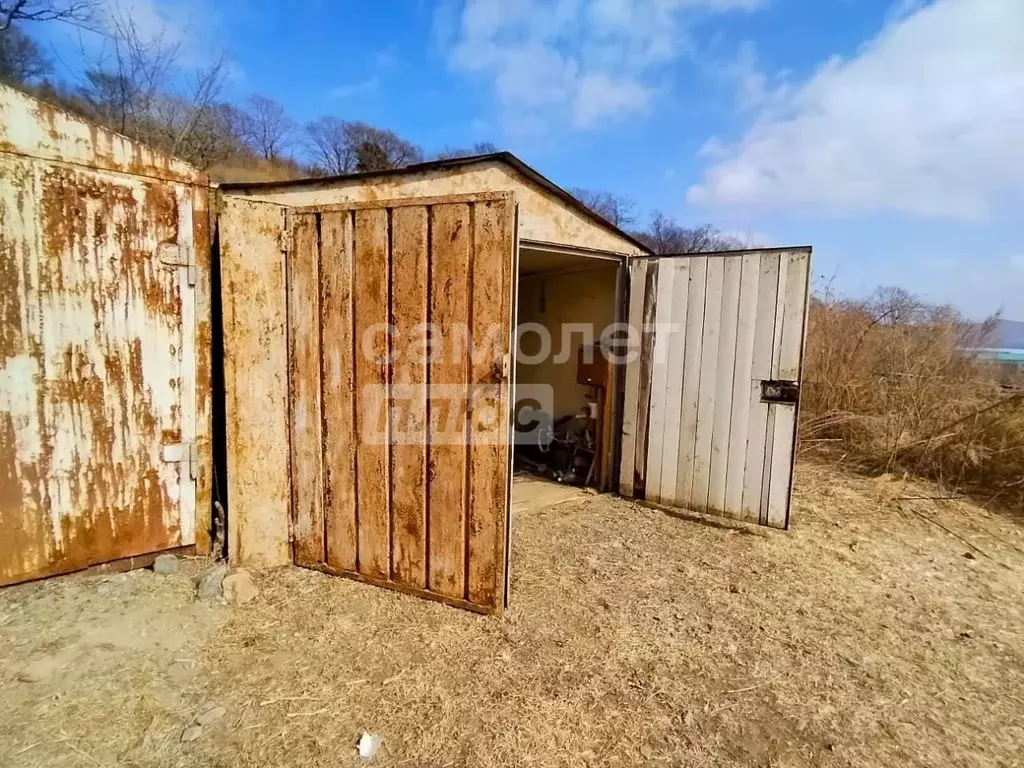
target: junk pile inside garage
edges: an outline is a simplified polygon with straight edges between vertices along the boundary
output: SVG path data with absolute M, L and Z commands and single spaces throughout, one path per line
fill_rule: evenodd
M 601 346 L 602 333 L 616 321 L 617 289 L 620 278 L 620 261 L 611 257 L 548 252 L 534 248 L 521 249 L 518 270 L 515 448 L 514 455 L 516 469 L 569 485 L 603 488 L 610 475 L 614 418 L 614 369 Z

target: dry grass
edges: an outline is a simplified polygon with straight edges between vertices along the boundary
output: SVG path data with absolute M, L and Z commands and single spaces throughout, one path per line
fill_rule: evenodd
M 148 573 L 57 580 L 0 592 L 0 656 L 5 714 L 0 739 L 0 764 L 32 766 L 121 765 L 150 766 L 340 766 L 357 764 L 355 741 L 364 729 L 384 737 L 375 764 L 388 766 L 745 765 L 1012 765 L 1024 752 L 1024 603 L 1021 576 L 1024 548 L 1019 527 L 964 502 L 906 501 L 902 497 L 934 495 L 934 486 L 842 475 L 811 464 L 800 468 L 791 533 L 742 532 L 685 521 L 614 498 L 595 496 L 517 512 L 514 522 L 512 606 L 503 618 L 485 618 L 296 568 L 263 574 L 258 601 L 240 608 L 192 603 L 186 575 L 164 579 Z M 210 700 L 227 707 L 227 716 L 192 743 L 180 744 L 181 729 Z M 17 671 L 34 658 L 65 653 L 66 668 L 49 682 L 20 683 Z M 920 515 L 926 515 L 963 538 L 954 537 Z
M 282 181 L 303 178 L 309 173 L 296 163 L 290 160 L 270 161 L 259 158 L 235 157 L 213 165 L 208 170 L 211 179 L 216 182 L 255 182 Z
M 989 327 L 967 323 L 950 308 L 925 305 L 900 290 L 880 290 L 868 301 L 849 301 L 826 296 L 813 300 L 809 320 L 801 426 L 802 445 L 810 451 L 827 451 L 868 472 L 904 472 L 940 482 L 948 493 L 968 492 L 992 506 L 1024 515 L 1024 392 L 1001 389 L 995 369 L 964 353 L 965 349 L 987 346 Z

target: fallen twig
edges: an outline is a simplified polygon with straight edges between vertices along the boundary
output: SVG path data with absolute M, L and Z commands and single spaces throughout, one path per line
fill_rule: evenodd
M 898 501 L 902 500 L 924 500 L 941 501 L 956 500 L 966 498 L 968 497 L 962 493 L 957 495 L 945 496 L 903 496 L 893 498 Z
M 770 678 L 750 686 L 744 688 L 724 691 L 724 694 L 734 694 L 746 692 L 756 689 L 769 684 L 783 675 L 780 673 Z
M 965 538 L 938 521 L 915 509 L 908 507 L 911 512 L 930 522 L 956 538 L 974 550 L 991 560 L 995 560 L 988 553 Z
M 261 707 L 284 702 L 297 701 L 322 701 L 323 698 L 307 696 L 299 696 L 297 697 L 284 697 L 260 702 Z
M 310 712 L 292 712 L 286 713 L 286 717 L 290 718 L 295 717 L 314 716 L 325 713 L 331 708 L 326 707 L 319 710 L 314 711 Z
M 245 715 L 250 707 L 255 701 L 255 699 L 250 699 L 246 704 L 236 721 L 235 726 L 237 728 L 239 727 Z
M 67 738 L 60 740 L 62 741 L 75 752 L 81 756 L 86 758 L 93 763 L 100 766 L 104 766 L 104 763 L 76 745 Z

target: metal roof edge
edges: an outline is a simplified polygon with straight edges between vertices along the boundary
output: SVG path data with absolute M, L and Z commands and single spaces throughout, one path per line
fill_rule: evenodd
M 325 185 L 341 181 L 359 181 L 425 172 L 438 169 L 453 168 L 489 162 L 499 162 L 509 166 L 528 180 L 552 194 L 564 203 L 596 224 L 629 242 L 646 254 L 652 254 L 652 250 L 636 238 L 593 211 L 563 188 L 557 185 L 510 152 L 503 151 L 478 155 L 429 161 L 394 169 L 347 174 L 276 181 L 248 182 L 221 182 L 219 186 L 222 191 L 263 190 L 315 185 Z

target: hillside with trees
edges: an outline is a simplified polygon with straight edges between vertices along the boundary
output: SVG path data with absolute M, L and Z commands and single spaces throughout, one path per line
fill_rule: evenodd
M 210 173 L 215 181 L 271 180 L 397 168 L 435 158 L 448 158 L 496 151 L 490 143 L 463 149 L 447 147 L 432 155 L 389 129 L 328 114 L 299 125 L 277 101 L 257 92 L 236 103 L 223 98 L 231 60 L 225 52 L 200 69 L 185 66 L 180 43 L 163 34 L 144 34 L 131 15 L 94 0 L 0 0 L 0 80 L 141 142 L 177 156 Z M 72 25 L 102 37 L 104 44 L 99 52 L 86 54 L 84 67 L 70 82 L 57 78 L 54 60 L 32 36 L 32 29 L 44 23 Z
M 429 160 L 441 160 L 496 152 L 499 148 L 487 141 L 467 147 L 446 146 L 432 153 L 387 128 L 327 114 L 302 124 L 292 118 L 282 104 L 257 91 L 234 103 L 224 97 L 231 61 L 226 51 L 199 69 L 186 66 L 180 43 L 163 34 L 144 34 L 130 14 L 96 0 L 0 0 L 0 80 L 124 135 L 181 158 L 206 171 L 214 181 L 268 181 L 399 168 Z M 630 232 L 658 253 L 720 250 L 744 245 L 707 225 L 689 229 L 656 211 L 645 229 L 638 228 L 635 202 L 611 192 L 572 188 L 570 193 L 609 222 Z M 101 51 L 86 56 L 84 67 L 71 82 L 56 77 L 56 63 L 31 34 L 41 24 L 66 24 L 100 35 L 105 41 Z

